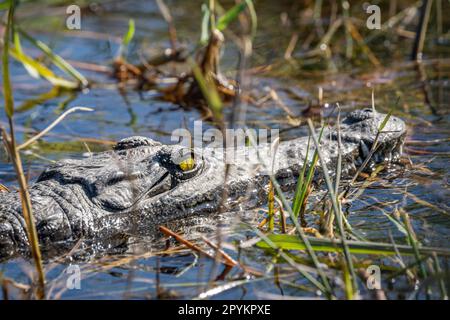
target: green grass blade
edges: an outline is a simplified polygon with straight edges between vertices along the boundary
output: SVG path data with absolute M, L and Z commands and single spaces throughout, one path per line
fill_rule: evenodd
M 448 296 L 447 289 L 443 278 L 440 278 L 439 281 L 439 286 L 441 294 L 441 299 L 444 300 L 448 300 L 449 297 Z M 435 269 L 437 274 L 442 274 L 442 270 L 440 266 L 439 260 L 436 254 L 433 254 L 433 260 Z
M 282 247 L 280 247 L 268 237 L 260 231 L 257 229 L 253 229 L 253 230 L 261 239 L 259 243 L 264 243 L 266 246 L 266 248 L 270 248 L 274 250 L 278 250 L 279 255 L 292 266 L 297 269 L 297 271 L 301 274 L 307 279 L 321 291 L 325 294 L 327 294 L 327 288 L 313 277 L 306 271 L 300 268 L 297 263 L 284 252 L 279 250 Z
M 354 269 L 350 251 L 349 250 L 347 244 L 345 232 L 343 225 L 341 208 L 336 196 L 334 188 L 331 181 L 327 166 L 322 153 L 320 149 L 320 144 L 315 134 L 315 130 L 311 119 L 308 119 L 307 121 L 310 133 L 313 141 L 315 145 L 324 177 L 328 191 L 328 194 L 332 203 L 332 208 L 336 216 L 337 220 L 338 229 L 340 233 L 343 250 L 346 263 L 352 276 L 353 286 L 353 291 L 355 291 L 357 287 L 356 278 L 356 274 Z
M 122 45 L 125 47 L 129 45 L 129 44 L 133 38 L 135 33 L 135 24 L 134 19 L 130 19 L 129 22 L 128 30 L 122 41 Z
M 326 274 L 325 274 L 321 265 L 313 249 L 310 245 L 308 239 L 293 212 L 291 207 L 288 202 L 279 184 L 273 175 L 268 175 L 283 205 L 286 209 L 289 214 L 290 218 L 295 226 L 295 229 L 299 236 L 306 245 L 306 250 L 310 257 L 321 279 L 322 284 L 326 291 L 327 298 L 331 298 L 333 295 L 333 290 L 331 287 Z M 249 138 L 250 138 L 251 145 L 255 146 L 257 145 L 255 140 L 250 134 Z M 264 163 L 259 152 L 257 152 L 258 160 L 262 163 Z
M 383 255 L 396 255 L 395 247 L 391 244 L 375 242 L 352 241 L 348 240 L 346 242 L 350 252 L 354 254 Z M 298 237 L 294 235 L 282 234 L 273 234 L 266 236 L 278 247 L 287 250 L 305 250 L 307 245 Z M 342 244 L 340 240 L 321 239 L 312 237 L 307 237 L 311 246 L 315 251 L 332 252 L 343 252 Z M 423 254 L 432 254 L 434 251 L 437 255 L 446 256 L 450 256 L 450 250 L 446 248 L 420 247 L 416 249 Z M 404 245 L 396 245 L 396 246 L 400 253 L 407 255 L 415 255 L 415 247 Z M 261 248 L 271 248 L 264 241 L 260 241 L 256 245 Z
M 131 19 L 129 20 L 128 29 L 125 35 L 123 36 L 121 45 L 120 46 L 118 52 L 117 57 L 120 58 L 123 56 L 124 51 L 126 51 L 129 44 L 133 38 L 135 33 L 135 24 L 134 19 Z
M 3 75 L 3 85 L 4 87 L 3 92 L 5 103 L 5 110 L 8 118 L 12 118 L 14 113 L 14 105 L 11 85 L 10 81 L 9 64 L 9 58 L 8 51 L 9 53 L 10 36 L 14 13 L 14 6 L 9 3 L 8 4 L 9 9 L 8 14 L 7 24 L 4 32 L 2 61 Z
M 302 204 L 300 201 L 303 190 L 305 172 L 306 170 L 308 159 L 309 154 L 310 144 L 311 137 L 309 137 L 304 162 L 297 181 L 296 189 L 293 201 L 293 210 L 295 217 L 298 217 L 299 212 Z
M 388 122 L 390 118 L 392 115 L 393 110 L 391 109 L 385 117 L 379 127 L 378 131 L 381 132 L 384 128 Z
M 269 182 L 269 186 L 268 205 L 268 228 L 271 233 L 274 229 L 274 225 L 275 209 L 274 210 L 275 199 L 274 188 L 271 182 Z
M 64 59 L 60 56 L 56 54 L 44 43 L 39 40 L 35 39 L 24 31 L 18 27 L 18 32 L 28 41 L 44 53 L 52 62 L 56 66 L 62 71 L 71 76 L 81 83 L 83 87 L 84 86 L 88 86 L 88 82 L 86 78 L 79 72 L 69 63 Z
M 428 276 L 426 269 L 422 261 L 419 250 L 419 244 L 414 233 L 409 217 L 409 216 L 406 211 L 401 211 L 401 216 L 403 220 L 403 223 L 407 232 L 407 235 L 408 241 L 412 247 L 414 251 L 413 251 L 421 273 L 423 279 L 426 279 Z
M 372 157 L 377 148 L 378 144 L 379 137 L 382 132 L 382 131 L 388 122 L 392 114 L 393 109 L 391 109 L 385 117 L 381 123 L 379 127 L 370 151 L 368 155 L 365 159 L 361 166 L 358 169 L 356 173 L 349 184 L 349 186 L 352 186 L 358 177 L 367 165 L 369 161 Z
M 30 68 L 32 68 L 41 76 L 46 79 L 51 83 L 56 86 L 58 86 L 66 88 L 75 89 L 79 87 L 78 83 L 73 82 L 62 78 L 55 75 L 52 71 L 42 64 L 30 57 L 25 54 L 20 52 L 15 48 L 9 48 L 9 52 L 13 58 L 20 62 L 25 66 L 26 64 Z
M 15 49 L 17 50 L 19 54 L 23 55 L 24 53 L 22 49 L 22 48 L 19 35 L 16 31 L 16 28 L 13 33 L 13 40 Z M 36 69 L 26 63 L 23 63 L 23 65 L 29 74 L 34 78 L 38 79 L 41 77 L 40 76 Z
M 202 17 L 201 29 L 200 44 L 203 45 L 207 44 L 209 40 L 209 29 L 210 11 L 207 5 L 203 4 L 201 8 L 203 14 Z
M 251 31 L 251 38 L 254 39 L 256 35 L 257 27 L 257 16 L 255 8 L 252 0 L 246 0 L 246 1 L 249 11 L 252 24 Z
M 216 121 L 221 121 L 222 117 L 222 102 L 220 98 L 219 94 L 215 85 L 211 79 L 207 79 L 202 73 L 201 69 L 193 59 L 189 57 L 188 61 L 191 66 L 195 79 L 197 82 L 205 99 L 213 114 Z
M 10 8 L 11 4 L 11 0 L 8 0 L 0 2 L 0 10 L 8 10 Z
M 393 223 L 400 232 L 407 236 L 408 235 L 407 231 L 404 226 L 395 219 L 392 217 L 387 213 L 383 211 L 380 212 Z
M 234 6 L 218 19 L 217 23 L 216 28 L 221 31 L 225 30 L 231 22 L 235 20 L 238 16 L 247 6 L 247 1 L 244 2 L 240 3 L 239 3 Z

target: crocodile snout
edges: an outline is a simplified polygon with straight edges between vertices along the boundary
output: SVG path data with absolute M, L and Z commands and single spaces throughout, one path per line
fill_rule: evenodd
M 347 123 L 352 124 L 354 123 L 363 121 L 374 117 L 374 114 L 372 109 L 370 108 L 364 108 L 366 109 L 362 109 L 353 111 L 347 116 L 346 121 Z

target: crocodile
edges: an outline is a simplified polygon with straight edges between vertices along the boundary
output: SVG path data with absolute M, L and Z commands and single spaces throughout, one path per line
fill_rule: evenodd
M 306 157 L 311 160 L 314 148 L 312 142 L 308 153 L 308 136 L 300 137 L 287 141 L 279 142 L 274 153 L 271 171 L 261 165 L 251 163 L 241 154 L 229 165 L 213 152 L 206 153 L 194 148 L 187 149 L 179 144 L 166 145 L 145 137 L 134 136 L 119 141 L 112 150 L 98 153 L 85 158 L 60 160 L 46 168 L 34 184 L 29 186 L 36 228 L 41 248 L 51 247 L 76 242 L 82 239 L 106 239 L 128 234 L 157 234 L 158 226 L 195 216 L 202 217 L 224 210 L 233 212 L 254 207 L 266 201 L 270 172 L 285 191 L 293 188 Z M 320 143 L 323 159 L 332 175 L 335 171 L 338 155 L 342 155 L 342 177 L 350 177 L 364 161 L 366 157 L 370 157 L 367 168 L 373 168 L 376 164 L 397 162 L 401 154 L 406 130 L 405 123 L 399 118 L 391 116 L 380 133 L 379 128 L 386 115 L 367 108 L 350 112 L 337 127 L 325 127 Z M 19 193 L 15 192 L 0 192 L 0 257 L 28 254 L 28 241 Z M 258 147 L 252 149 L 261 159 L 266 154 L 258 152 Z M 317 184 L 321 176 L 319 167 L 314 179 Z M 374 153 L 370 151 L 376 139 L 378 144 Z M 191 156 L 186 160 L 186 153 Z

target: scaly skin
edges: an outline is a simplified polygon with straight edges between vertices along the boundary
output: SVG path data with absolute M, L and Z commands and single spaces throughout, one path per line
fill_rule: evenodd
M 30 188 L 36 226 L 42 248 L 63 246 L 83 238 L 92 240 L 109 239 L 128 234 L 150 234 L 155 232 L 157 226 L 187 217 L 206 215 L 219 211 L 224 186 L 228 197 L 224 204 L 227 210 L 236 210 L 255 207 L 266 199 L 268 176 L 263 167 L 252 164 L 243 155 L 258 152 L 254 150 L 237 150 L 235 161 L 230 167 L 226 183 L 224 177 L 225 163 L 213 154 L 205 154 L 201 157 L 197 156 L 195 168 L 184 172 L 175 162 L 184 149 L 178 145 L 166 146 L 145 137 L 132 137 L 120 141 L 113 151 L 98 153 L 89 158 L 78 160 L 62 160 L 47 168 Z M 343 176 L 349 176 L 361 165 L 373 143 L 379 127 L 385 116 L 366 109 L 352 112 L 340 125 L 343 161 Z M 4 193 L 0 195 L 0 257 L 10 257 L 18 253 L 27 253 L 28 243 L 18 192 Z M 279 144 L 276 153 L 273 173 L 284 189 L 292 189 L 305 158 L 308 138 L 302 137 Z M 379 137 L 379 148 L 370 161 L 371 167 L 376 163 L 396 161 L 400 155 L 406 131 L 404 121 L 392 116 Z M 321 150 L 329 169 L 334 169 L 338 153 L 338 147 L 336 129 L 326 129 L 321 140 Z M 260 148 L 261 158 L 265 149 Z M 200 154 L 200 150 L 194 150 L 194 154 Z M 309 158 L 314 154 L 311 147 Z

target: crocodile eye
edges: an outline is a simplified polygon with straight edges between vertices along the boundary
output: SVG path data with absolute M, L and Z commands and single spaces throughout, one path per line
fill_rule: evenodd
M 178 173 L 176 172 L 174 173 L 179 179 L 184 180 L 191 178 L 198 174 L 202 168 L 203 167 L 203 163 L 200 157 L 196 156 L 193 152 L 180 158 L 175 163 L 178 167 Z
M 203 162 L 201 156 L 194 154 L 193 150 L 185 149 L 171 149 L 166 150 L 161 150 L 157 156 L 157 160 L 162 167 L 166 168 L 171 175 L 176 178 L 180 180 L 185 180 L 193 177 L 201 171 L 203 167 Z
M 194 169 L 196 164 L 194 159 L 192 156 L 182 161 L 178 164 L 180 169 L 185 172 Z

